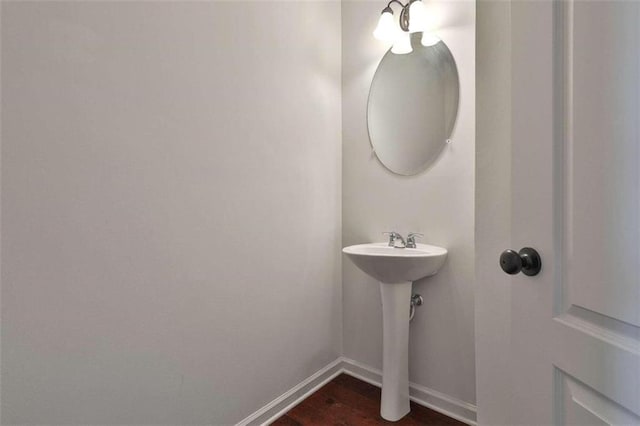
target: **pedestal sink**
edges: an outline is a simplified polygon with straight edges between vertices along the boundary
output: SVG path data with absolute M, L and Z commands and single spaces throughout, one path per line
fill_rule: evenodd
M 370 243 L 346 247 L 342 250 L 361 270 L 379 281 L 383 307 L 383 370 L 381 408 L 381 416 L 388 421 L 397 421 L 409 413 L 408 347 L 409 339 L 409 315 L 413 281 L 436 274 L 446 259 L 447 249 L 425 244 L 417 244 L 415 248 L 399 248 L 391 247 L 386 243 Z

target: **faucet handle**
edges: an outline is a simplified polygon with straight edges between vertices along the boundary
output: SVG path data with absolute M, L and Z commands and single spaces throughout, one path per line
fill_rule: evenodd
M 416 238 L 420 238 L 425 236 L 421 233 L 409 233 L 409 234 L 407 238 L 407 245 L 406 243 L 407 248 L 416 248 Z
M 388 246 L 393 247 L 395 247 L 395 243 L 396 239 L 402 238 L 400 234 L 394 231 L 390 231 L 388 232 L 383 232 L 383 235 L 389 235 L 389 241 Z

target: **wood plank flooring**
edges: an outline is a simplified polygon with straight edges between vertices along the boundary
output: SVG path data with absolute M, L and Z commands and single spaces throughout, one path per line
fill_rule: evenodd
M 272 424 L 276 426 L 315 426 L 402 425 L 465 426 L 461 422 L 417 404 L 411 402 L 411 412 L 398 422 L 390 422 L 380 418 L 380 389 L 374 386 L 345 374 L 341 374 L 311 395 Z

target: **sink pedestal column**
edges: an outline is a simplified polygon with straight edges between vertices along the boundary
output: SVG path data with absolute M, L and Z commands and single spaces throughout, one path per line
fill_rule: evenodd
M 412 282 L 408 281 L 390 284 L 386 283 L 380 283 L 383 309 L 383 369 L 381 407 L 381 416 L 385 419 L 391 421 L 397 421 L 410 412 L 409 397 L 408 362 L 409 332 L 409 319 Z

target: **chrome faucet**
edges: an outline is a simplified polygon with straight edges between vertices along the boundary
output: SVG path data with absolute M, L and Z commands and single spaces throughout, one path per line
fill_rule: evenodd
M 390 231 L 392 232 L 383 232 L 383 234 L 387 234 L 389 235 L 389 239 L 388 246 L 396 248 L 404 248 L 406 247 L 406 243 L 403 237 L 398 233 L 394 231 Z M 400 240 L 401 244 L 400 246 L 396 245 L 396 240 Z
M 406 248 L 416 248 L 416 238 L 419 238 L 424 236 L 423 234 L 419 233 L 409 233 L 409 234 L 406 241 Z
M 424 236 L 420 233 L 409 233 L 406 242 L 402 235 L 394 231 L 390 232 L 384 232 L 385 235 L 389 235 L 389 239 L 388 246 L 396 248 L 416 248 L 416 239 Z M 398 239 L 401 245 L 397 245 Z

